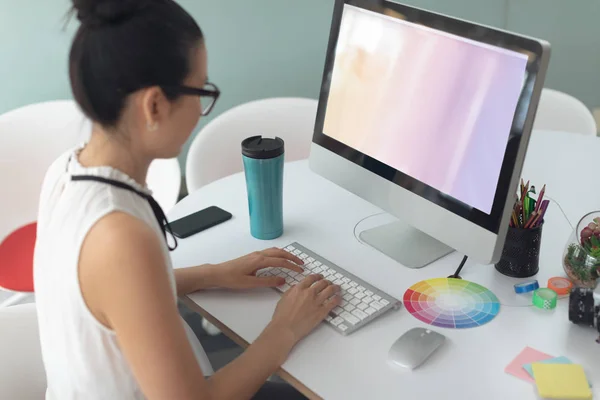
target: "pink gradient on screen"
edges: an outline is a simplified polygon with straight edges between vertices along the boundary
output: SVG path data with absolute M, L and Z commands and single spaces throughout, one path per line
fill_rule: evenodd
M 324 125 L 325 134 L 416 179 L 460 201 L 490 214 L 514 114 L 523 85 L 527 61 L 526 55 L 493 47 L 346 5 L 344 11 L 336 52 Z

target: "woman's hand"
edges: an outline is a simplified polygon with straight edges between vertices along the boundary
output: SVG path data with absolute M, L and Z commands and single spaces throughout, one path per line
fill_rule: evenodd
M 340 287 L 324 279 L 322 275 L 309 275 L 302 281 L 287 291 L 280 300 L 277 306 L 272 319 L 271 325 L 277 329 L 290 332 L 295 343 L 304 337 L 314 329 L 334 308 L 340 304 L 341 299 L 339 295 Z
M 215 265 L 213 270 L 215 277 L 214 286 L 221 288 L 242 289 L 264 287 L 273 287 L 283 285 L 285 282 L 284 278 L 278 277 L 257 277 L 256 274 L 259 270 L 270 267 L 275 267 L 288 269 L 300 273 L 304 270 L 298 266 L 303 264 L 302 260 L 284 250 L 275 248 L 265 250 L 253 253 L 221 264 Z

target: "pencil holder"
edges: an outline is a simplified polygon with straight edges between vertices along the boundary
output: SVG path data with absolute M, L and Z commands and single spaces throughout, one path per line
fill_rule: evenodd
M 528 229 L 509 227 L 501 258 L 495 265 L 496 270 L 505 275 L 510 277 L 521 278 L 530 277 L 536 274 L 539 270 L 539 257 L 542 233 L 543 223 L 532 229 Z

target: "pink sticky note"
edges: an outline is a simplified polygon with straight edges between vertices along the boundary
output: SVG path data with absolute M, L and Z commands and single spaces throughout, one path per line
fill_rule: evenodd
M 553 356 L 546 354 L 529 347 L 525 347 L 519 354 L 505 369 L 505 372 L 523 380 L 534 383 L 535 381 L 528 373 L 523 367 L 523 365 L 540 361 L 548 359 L 553 358 Z

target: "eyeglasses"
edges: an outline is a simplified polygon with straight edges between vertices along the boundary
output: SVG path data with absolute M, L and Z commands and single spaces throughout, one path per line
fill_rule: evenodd
M 216 102 L 220 95 L 220 91 L 216 85 L 207 82 L 204 88 L 196 88 L 183 85 L 175 86 L 160 86 L 165 93 L 176 95 L 174 94 L 186 95 L 199 96 L 202 107 L 202 115 L 205 116 L 211 112 Z

